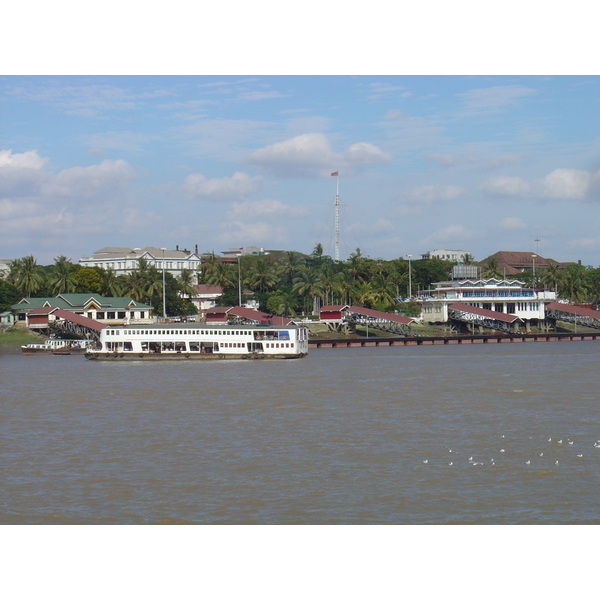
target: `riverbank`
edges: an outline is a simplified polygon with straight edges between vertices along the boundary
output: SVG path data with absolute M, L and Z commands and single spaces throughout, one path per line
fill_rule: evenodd
M 10 328 L 0 331 L 0 345 L 7 346 L 18 346 L 31 343 L 41 343 L 45 338 L 38 334 L 36 334 L 24 329 L 12 329 Z

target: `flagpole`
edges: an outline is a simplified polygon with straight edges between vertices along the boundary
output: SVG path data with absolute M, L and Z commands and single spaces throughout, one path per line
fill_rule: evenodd
M 339 253 L 339 198 L 339 170 L 335 172 L 336 178 L 336 185 L 335 208 L 335 263 L 339 262 L 340 258 Z

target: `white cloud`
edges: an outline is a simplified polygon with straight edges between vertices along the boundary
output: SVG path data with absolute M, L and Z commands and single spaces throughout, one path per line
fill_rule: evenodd
M 499 176 L 490 179 L 481 184 L 480 190 L 491 195 L 504 196 L 524 196 L 528 195 L 531 188 L 530 184 L 521 178 L 514 176 Z
M 239 94 L 239 98 L 246 100 L 256 101 L 259 100 L 278 98 L 283 98 L 287 96 L 276 91 L 253 91 L 251 92 L 246 92 Z
M 151 136 L 141 132 L 127 131 L 109 131 L 102 133 L 82 137 L 83 142 L 91 147 L 90 153 L 96 153 L 99 149 L 100 151 L 108 149 L 122 150 L 132 152 L 141 152 L 148 146 L 149 142 L 158 139 L 158 136 Z
M 345 230 L 349 233 L 360 235 L 379 235 L 396 231 L 399 227 L 391 221 L 380 217 L 375 223 L 370 223 L 370 224 L 362 222 L 352 224 L 347 226 Z
M 256 176 L 252 177 L 242 172 L 236 172 L 230 177 L 225 177 L 218 179 L 207 179 L 204 175 L 197 173 L 192 174 L 187 177 L 182 187 L 182 191 L 185 198 L 189 200 L 195 199 L 220 200 L 237 200 L 257 191 L 262 187 L 263 180 L 261 176 Z
M 575 240 L 568 241 L 567 245 L 572 248 L 584 250 L 593 250 L 600 249 L 600 236 L 593 238 L 582 238 Z
M 42 194 L 50 196 L 90 197 L 100 194 L 104 194 L 121 187 L 126 183 L 139 177 L 132 167 L 125 160 L 110 160 L 106 159 L 99 164 L 85 167 L 73 167 L 62 171 L 55 176 L 42 187 Z
M 527 225 L 523 222 L 521 218 L 517 217 L 505 217 L 499 224 L 500 228 L 510 230 L 520 230 L 527 229 Z
M 475 163 L 479 160 L 474 153 L 460 154 L 447 154 L 433 153 L 426 157 L 429 160 L 434 162 L 443 167 L 455 166 L 463 164 Z
M 403 115 L 401 111 L 397 109 L 391 109 L 386 112 L 384 116 L 384 120 L 396 120 L 400 119 L 404 116 Z
M 433 245 L 438 246 L 448 244 L 455 244 L 460 245 L 465 241 L 476 239 L 479 236 L 474 232 L 468 229 L 462 224 L 450 224 L 439 229 L 435 232 L 421 241 L 421 244 L 426 247 Z
M 177 129 L 171 134 L 189 151 L 198 155 L 214 157 L 230 162 L 241 159 L 248 154 L 250 148 L 254 148 L 258 145 L 270 143 L 277 138 L 279 127 L 276 123 L 255 121 L 248 119 L 216 119 L 214 120 L 200 120 Z
M 222 225 L 223 232 L 218 236 L 221 243 L 228 244 L 251 244 L 260 245 L 274 249 L 272 244 L 285 244 L 289 242 L 289 233 L 286 227 L 282 226 L 276 226 L 270 223 L 260 222 L 233 221 Z
M 587 198 L 594 182 L 598 175 L 582 170 L 558 168 L 541 179 L 529 183 L 520 177 L 500 176 L 489 179 L 480 185 L 480 190 L 491 195 L 502 196 L 517 196 L 528 198 L 563 200 L 583 200 Z
M 49 159 L 40 157 L 38 153 L 34 150 L 21 153 L 13 154 L 11 150 L 0 150 L 0 168 L 5 167 L 37 169 L 42 169 Z
M 273 144 L 255 151 L 246 159 L 247 163 L 253 164 L 268 172 L 285 177 L 314 177 L 330 175 L 333 170 L 355 169 L 374 164 L 389 162 L 392 158 L 376 146 L 365 142 L 361 142 L 354 144 L 341 153 L 336 153 L 331 149 L 328 139 L 322 133 L 311 133 L 297 136 L 282 142 Z
M 496 111 L 502 108 L 516 104 L 518 100 L 536 93 L 536 90 L 520 85 L 510 85 L 506 86 L 497 86 L 475 89 L 456 95 L 464 99 L 466 112 L 473 113 Z
M 45 172 L 44 167 L 49 159 L 40 157 L 37 151 L 29 151 L 22 153 L 13 154 L 11 150 L 0 150 L 0 195 L 4 196 L 19 197 L 27 196 L 36 194 L 39 190 L 40 186 L 49 175 Z
M 437 202 L 445 202 L 457 199 L 465 192 L 464 188 L 456 186 L 446 185 L 425 185 L 415 187 L 408 193 L 408 197 L 413 201 L 422 204 L 431 204 Z
M 571 200 L 572 199 L 581 199 L 585 198 L 590 187 L 591 175 L 589 172 L 580 170 L 559 168 L 554 170 L 541 180 L 541 195 L 546 198 Z
M 305 207 L 294 207 L 275 199 L 265 199 L 257 201 L 253 201 L 237 202 L 233 203 L 229 216 L 234 219 L 252 218 L 263 217 L 267 216 L 273 218 L 294 218 L 306 216 L 310 213 Z

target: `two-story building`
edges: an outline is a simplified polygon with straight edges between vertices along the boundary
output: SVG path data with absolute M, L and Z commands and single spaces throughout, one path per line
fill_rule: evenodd
M 498 313 L 515 316 L 530 325 L 545 320 L 545 305 L 556 300 L 556 292 L 525 287 L 525 283 L 517 280 L 499 279 L 479 279 L 473 278 L 448 281 L 434 283 L 432 289 L 427 291 L 420 291 L 416 300 L 422 308 L 422 321 L 426 323 L 448 323 L 450 316 L 449 306 L 456 303 Z
M 175 250 L 164 249 L 153 247 L 133 248 L 106 247 L 96 251 L 91 257 L 84 257 L 79 259 L 79 264 L 84 267 L 100 267 L 104 269 L 112 269 L 116 275 L 125 275 L 139 268 L 139 258 L 144 259 L 147 263 L 161 272 L 164 270 L 174 276 L 179 276 L 184 269 L 201 272 L 201 257 L 198 253 L 197 245 L 194 253 L 186 249 L 182 250 L 177 246 Z

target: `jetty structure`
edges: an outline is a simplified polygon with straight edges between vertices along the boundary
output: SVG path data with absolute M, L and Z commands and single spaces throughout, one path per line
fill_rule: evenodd
M 546 305 L 556 301 L 556 292 L 529 287 L 522 281 L 515 279 L 483 278 L 464 278 L 460 279 L 433 283 L 431 290 L 419 291 L 415 298 L 422 311 L 421 321 L 426 324 L 477 325 L 481 327 L 503 331 L 515 331 L 521 327 L 529 331 L 532 326 L 543 325 L 546 319 Z

